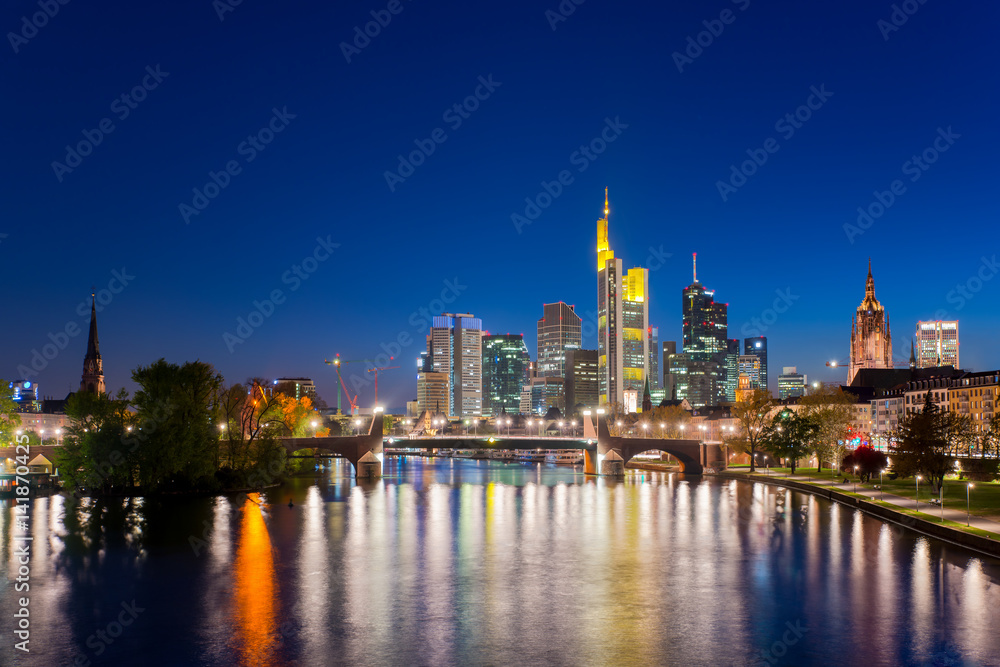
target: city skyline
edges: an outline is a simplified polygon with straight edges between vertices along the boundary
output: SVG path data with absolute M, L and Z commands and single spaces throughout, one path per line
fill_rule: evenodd
M 2 168 L 14 198 L 0 232 L 0 254 L 26 279 L 10 298 L 13 319 L 0 375 L 14 381 L 46 344 L 60 348 L 31 379 L 56 398 L 78 388 L 92 285 L 97 294 L 107 388 L 132 388 L 131 370 L 159 358 L 209 361 L 232 382 L 251 376 L 311 377 L 331 405 L 338 385 L 326 358 L 370 358 L 398 346 L 402 368 L 379 377 L 380 402 L 399 407 L 414 397 L 413 361 L 424 344 L 420 321 L 444 312 L 475 312 L 490 332 L 520 332 L 535 357 L 535 314 L 540 305 L 564 300 L 584 318 L 596 310 L 593 286 L 593 224 L 605 186 L 613 193 L 611 243 L 619 255 L 649 270 L 649 320 L 663 342 L 681 338 L 675 296 L 690 279 L 689 255 L 699 252 L 700 272 L 729 304 L 730 337 L 767 336 L 772 370 L 792 365 L 819 381 L 843 381 L 845 373 L 824 363 L 850 355 L 846 329 L 869 255 L 879 276 L 879 297 L 897 326 L 896 357 L 906 361 L 916 321 L 961 320 L 964 368 L 1000 368 L 987 336 L 1000 325 L 997 263 L 979 231 L 991 225 L 994 123 L 981 91 L 995 89 L 996 72 L 963 65 L 981 60 L 996 7 L 955 9 L 930 4 L 888 37 L 877 25 L 891 10 L 855 1 L 825 18 L 821 32 L 809 7 L 751 5 L 690 64 L 674 59 L 713 17 L 702 4 L 645 8 L 639 13 L 584 6 L 553 26 L 541 8 L 493 7 L 474 25 L 441 7 L 410 6 L 349 63 L 336 46 L 369 18 L 369 7 L 289 9 L 275 27 L 268 9 L 245 4 L 224 16 L 117 5 L 110 15 L 54 19 L 13 54 L 11 93 L 27 102 L 6 112 L 19 131 Z M 914 281 L 914 258 L 954 219 L 935 255 L 935 270 Z M 524 59 L 504 58 L 491 35 L 500 30 L 522 45 Z M 247 44 L 268 42 L 276 28 L 299 36 L 280 50 L 246 50 Z M 114 127 L 86 156 L 66 156 L 98 131 L 105 116 Z M 621 44 L 615 53 L 585 48 L 597 34 Z M 403 115 L 392 101 L 419 85 L 421 92 Z M 440 127 L 433 153 L 409 160 Z M 655 87 L 641 63 L 661 63 Z M 444 75 L 428 81 L 425 68 L 447 64 Z M 64 106 L 51 96 L 55 89 L 79 102 Z M 361 390 L 361 402 L 374 402 L 374 382 Z M 597 337 L 589 329 L 582 346 L 595 350 Z M 472 243 L 472 229 L 484 232 L 489 244 Z M 17 27 L 22 14 L 12 8 L 6 22 Z M 356 96 L 347 105 L 337 92 L 346 87 Z

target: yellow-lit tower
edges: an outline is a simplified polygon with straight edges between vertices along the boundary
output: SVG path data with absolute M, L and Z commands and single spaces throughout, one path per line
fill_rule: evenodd
M 604 217 L 597 220 L 598 290 L 598 362 L 599 400 L 602 405 L 610 403 L 622 403 L 623 375 L 622 363 L 623 347 L 620 329 L 622 317 L 622 261 L 615 258 L 608 241 L 609 213 L 608 191 L 606 187 L 605 196 Z

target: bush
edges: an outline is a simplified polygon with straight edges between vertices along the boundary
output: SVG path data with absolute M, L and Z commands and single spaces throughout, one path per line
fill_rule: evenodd
M 997 479 L 998 475 L 998 465 L 1000 462 L 996 459 L 974 458 L 965 458 L 959 460 L 960 470 L 960 479 L 966 479 L 976 482 L 988 482 Z

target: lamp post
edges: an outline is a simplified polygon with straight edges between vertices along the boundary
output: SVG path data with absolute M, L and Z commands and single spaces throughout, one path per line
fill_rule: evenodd
M 919 509 L 919 481 L 921 480 L 921 476 L 917 475 L 915 479 L 916 483 L 916 489 L 915 508 Z
M 646 438 L 647 436 L 648 423 L 644 422 L 643 422 L 642 426 L 643 430 L 643 437 Z
M 315 438 L 317 434 L 316 434 L 318 423 L 318 422 L 314 420 L 314 421 L 310 422 L 314 432 L 313 435 L 314 439 Z
M 665 428 L 666 424 L 662 422 L 660 423 L 661 435 L 661 439 L 665 438 Z
M 967 486 L 967 526 L 970 526 L 970 491 L 973 486 L 973 483 L 968 483 Z
M 854 493 L 856 493 L 857 478 L 859 465 L 855 465 L 854 468 L 855 479 L 854 480 Z
M 943 494 L 944 480 L 943 478 L 939 492 L 939 501 L 941 512 L 941 518 L 942 524 L 944 521 L 944 515 L 943 498 Z
M 884 494 L 883 475 L 885 471 L 884 469 L 880 469 L 880 500 L 884 500 Z

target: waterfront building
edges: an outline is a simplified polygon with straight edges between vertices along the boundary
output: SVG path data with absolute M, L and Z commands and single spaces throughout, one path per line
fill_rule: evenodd
M 988 431 L 990 422 L 997 413 L 997 404 L 1000 400 L 1000 370 L 963 373 L 952 380 L 948 390 L 948 405 L 950 411 L 969 418 L 976 432 Z
M 883 307 L 875 296 L 874 282 L 869 259 L 869 267 L 866 281 L 865 296 L 852 319 L 849 368 L 847 385 L 851 385 L 858 372 L 863 369 L 893 369 L 890 323 L 888 316 Z
M 744 355 L 755 355 L 760 361 L 757 380 L 758 386 L 757 388 L 769 391 L 768 380 L 769 382 L 767 355 L 767 338 L 763 336 L 744 338 Z
M 538 375 L 542 377 L 565 378 L 565 358 L 567 350 L 582 348 L 581 319 L 575 312 L 574 306 L 559 302 L 543 305 L 543 317 L 537 321 L 537 355 Z
M 778 378 L 779 399 L 784 400 L 793 397 L 800 397 L 806 395 L 807 375 L 797 373 L 797 367 L 783 367 L 783 372 Z
M 959 360 L 959 340 L 958 321 L 918 321 L 916 329 L 916 359 L 917 367 L 922 368 L 946 366 L 960 367 Z
M 433 317 L 430 332 L 427 337 L 430 365 L 433 372 L 446 374 L 448 384 L 448 401 L 442 408 L 447 407 L 446 411 L 449 416 L 462 418 L 482 415 L 482 321 L 471 314 L 457 314 L 445 313 L 440 316 Z
M 96 315 L 96 298 L 92 293 L 92 308 L 87 350 L 84 362 L 82 377 L 79 391 L 100 394 L 106 392 L 103 370 L 103 363 L 100 351 Z
M 518 414 L 520 407 L 521 390 L 527 380 L 530 363 L 530 356 L 525 344 L 522 334 L 487 334 L 482 337 L 482 366 L 483 416 L 495 416 L 503 414 Z
M 564 391 L 566 410 L 567 414 L 576 410 L 579 405 L 587 408 L 594 408 L 599 405 L 598 392 L 598 350 L 591 350 L 578 349 L 566 351 L 566 371 Z

